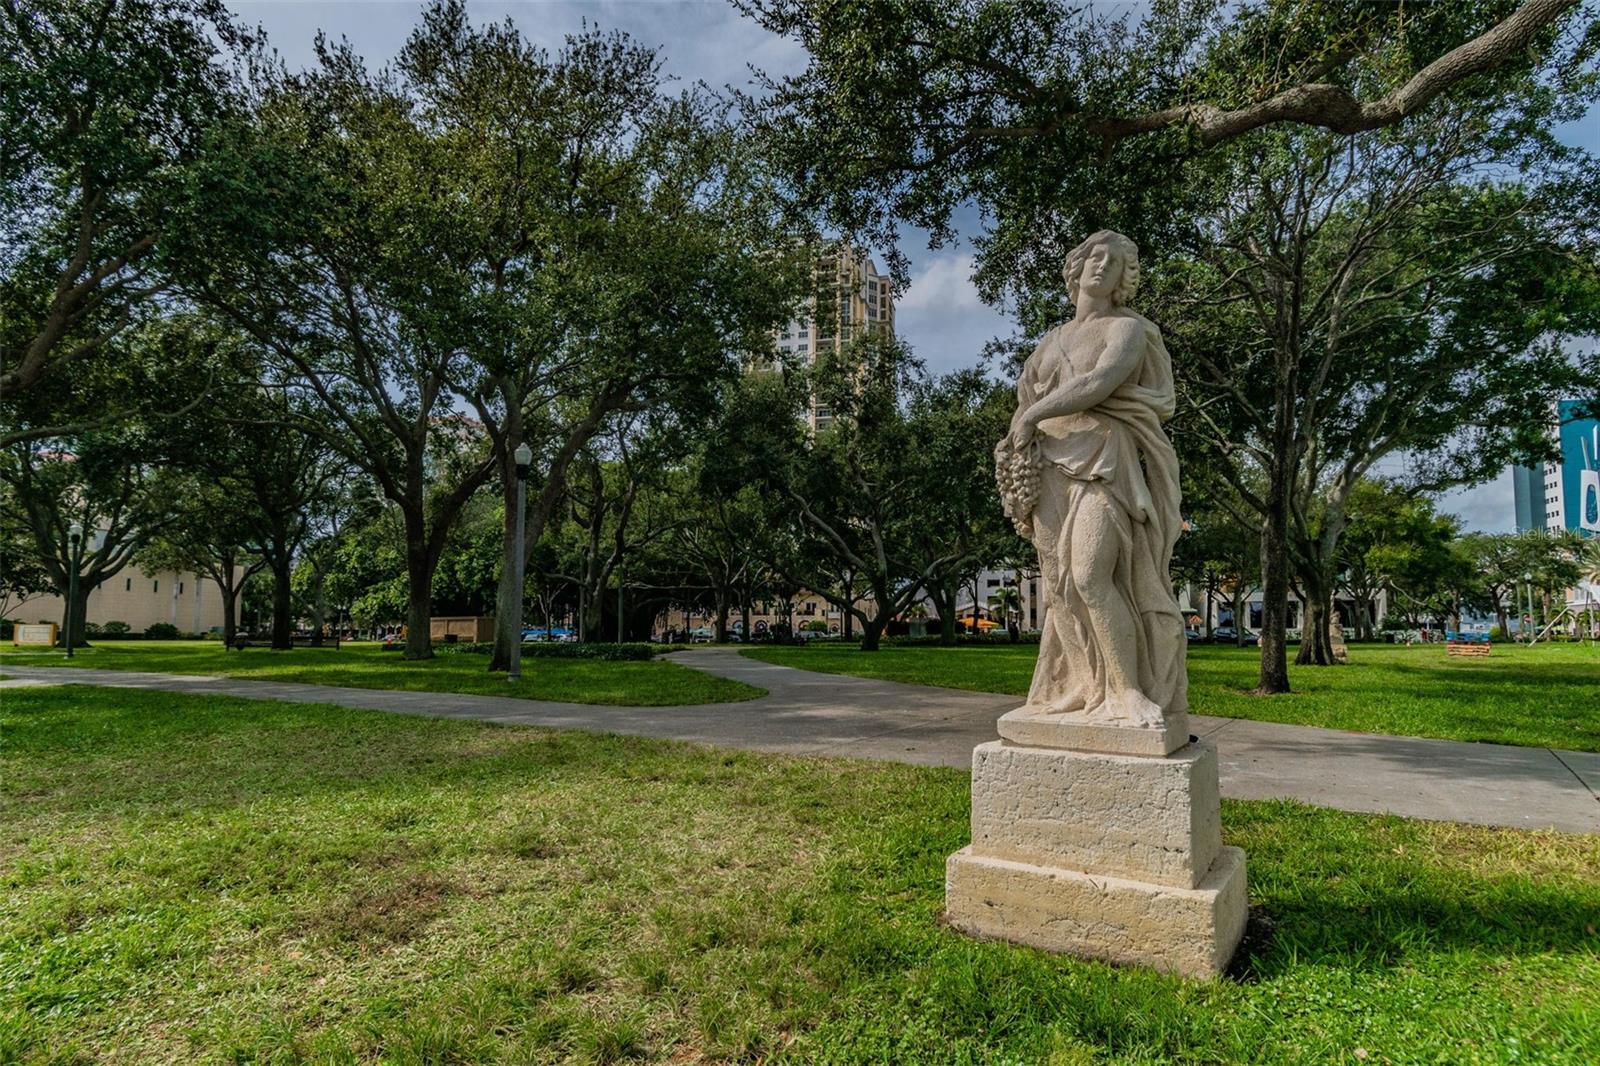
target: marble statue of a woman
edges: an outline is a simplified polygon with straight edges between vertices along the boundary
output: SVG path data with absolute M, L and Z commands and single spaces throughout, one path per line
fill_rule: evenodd
M 1044 611 L 1040 652 L 1024 714 L 1100 724 L 1159 729 L 1187 711 L 1184 632 L 1168 569 L 1181 522 L 1178 460 L 1162 425 L 1175 410 L 1171 360 L 1156 326 L 1126 306 L 1138 286 L 1138 251 L 1131 239 L 1105 230 L 1089 237 L 1068 255 L 1063 273 L 1076 314 L 1046 336 L 1026 363 L 1018 383 L 1018 405 L 1008 436 L 996 447 L 997 475 L 1008 515 L 1038 550 Z

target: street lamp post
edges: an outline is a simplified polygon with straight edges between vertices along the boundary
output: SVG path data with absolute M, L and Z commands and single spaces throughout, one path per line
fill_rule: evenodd
M 66 654 L 69 659 L 74 656 L 75 633 L 73 624 L 76 607 L 77 590 L 81 560 L 81 548 L 84 530 L 81 524 L 74 522 L 68 530 L 70 570 L 68 577 L 68 590 L 65 633 Z
M 516 495 L 514 529 L 515 548 L 512 560 L 515 592 L 511 604 L 513 625 L 511 629 L 513 636 L 508 673 L 508 682 L 520 681 L 523 616 L 525 509 L 526 477 L 533 457 L 531 448 L 525 441 L 518 445 L 513 455 L 516 471 Z
M 1524 580 L 1526 588 L 1528 609 L 1527 614 L 1528 624 L 1530 628 L 1528 639 L 1530 645 L 1535 642 L 1536 638 L 1535 634 L 1533 582 L 1533 577 L 1531 573 L 1525 573 Z

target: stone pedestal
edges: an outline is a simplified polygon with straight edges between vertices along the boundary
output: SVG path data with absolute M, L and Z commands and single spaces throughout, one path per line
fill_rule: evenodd
M 947 864 L 947 918 L 954 927 L 976 936 L 1008 940 L 1050 950 L 1199 977 L 1222 973 L 1243 934 L 1247 912 L 1244 852 L 1221 844 L 1216 748 L 1198 739 L 1174 746 L 1171 722 L 1165 731 L 1042 720 L 1013 712 L 1001 720 L 1002 739 L 975 748 L 972 787 L 972 844 L 951 856 Z

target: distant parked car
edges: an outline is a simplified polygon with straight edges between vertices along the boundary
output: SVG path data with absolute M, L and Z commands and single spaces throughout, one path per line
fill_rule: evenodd
M 1248 647 L 1259 646 L 1259 635 L 1245 628 L 1241 639 L 1235 627 L 1230 625 L 1216 627 L 1213 631 L 1214 641 L 1218 643 L 1238 643 Z
M 1186 640 L 1191 643 L 1198 643 L 1204 640 L 1203 632 L 1197 627 L 1191 626 L 1187 626 L 1185 629 Z

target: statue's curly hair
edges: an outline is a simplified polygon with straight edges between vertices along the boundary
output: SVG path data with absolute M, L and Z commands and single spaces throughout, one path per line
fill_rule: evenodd
M 1138 246 L 1129 238 L 1112 230 L 1101 230 L 1089 236 L 1068 254 L 1063 269 L 1063 275 L 1072 304 L 1077 305 L 1079 294 L 1079 282 L 1083 266 L 1094 249 L 1101 244 L 1107 244 L 1120 254 L 1122 261 L 1121 278 L 1112 295 L 1113 303 L 1118 306 L 1126 305 L 1136 295 L 1139 283 Z

